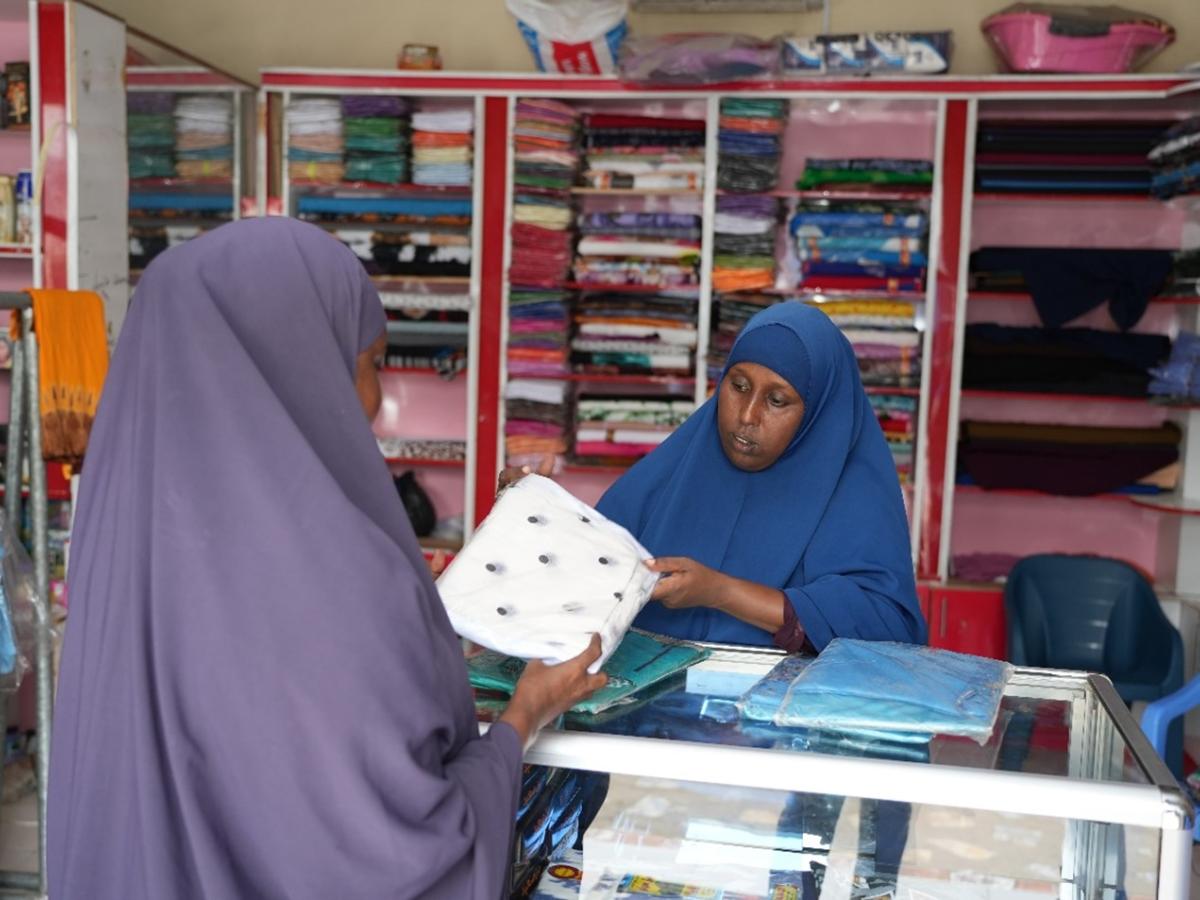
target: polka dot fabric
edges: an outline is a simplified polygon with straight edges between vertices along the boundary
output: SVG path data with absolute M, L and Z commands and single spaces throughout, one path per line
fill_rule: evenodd
M 593 632 L 601 636 L 602 657 L 591 669 L 595 673 L 615 650 L 634 619 L 646 602 L 659 576 L 643 564 L 650 555 L 629 532 L 578 500 L 555 482 L 537 475 L 528 475 L 503 492 L 469 544 L 460 552 L 436 583 L 456 633 L 490 649 L 519 658 L 562 662 L 584 651 Z

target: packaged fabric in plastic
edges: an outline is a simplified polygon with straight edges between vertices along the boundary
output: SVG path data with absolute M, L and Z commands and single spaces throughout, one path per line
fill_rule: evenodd
M 34 656 L 37 630 L 38 626 L 35 605 L 35 577 L 32 563 L 15 530 L 9 527 L 6 517 L 0 511 L 0 613 L 0 694 L 16 691 Z
M 931 737 L 937 734 L 963 736 L 984 744 L 992 734 L 1003 693 L 1013 667 L 1004 662 L 915 645 L 836 638 L 793 681 L 775 719 L 776 725 L 824 728 L 840 731 L 900 732 Z
M 529 48 L 540 71 L 570 74 L 604 74 L 613 72 L 627 31 L 626 17 L 629 0 L 506 0 L 507 9 L 517 20 L 518 27 Z
M 780 46 L 778 39 L 765 41 L 751 35 L 715 34 L 674 34 L 627 40 L 619 61 L 619 75 L 623 81 L 657 84 L 682 83 L 712 83 L 774 76 L 779 72 Z
M 645 605 L 659 576 L 643 563 L 651 556 L 626 529 L 612 522 L 548 478 L 530 474 L 504 491 L 474 537 L 440 577 L 438 588 L 455 632 L 485 647 L 519 658 L 561 662 L 582 653 L 594 633 L 601 635 L 602 655 L 593 672 L 614 652 L 639 611 Z

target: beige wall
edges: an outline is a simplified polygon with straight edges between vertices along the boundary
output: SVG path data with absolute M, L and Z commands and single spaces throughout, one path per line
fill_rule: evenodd
M 439 45 L 446 69 L 529 71 L 533 62 L 501 0 L 189 0 L 95 0 L 97 5 L 126 20 L 129 24 L 244 78 L 255 80 L 260 67 L 285 66 L 391 68 L 403 43 L 426 43 Z M 995 65 L 979 31 L 979 20 L 1008 1 L 971 2 L 967 0 L 832 0 L 834 30 L 953 29 L 955 36 L 954 72 L 968 73 L 992 72 Z M 820 31 L 820 13 L 813 14 L 707 15 L 632 15 L 631 24 L 636 33 L 651 34 L 673 31 L 742 31 L 764 36 L 785 32 L 804 34 Z M 1200 0 L 1129 0 L 1130 6 L 1166 19 L 1176 27 L 1180 38 L 1147 68 L 1168 72 L 1200 58 Z

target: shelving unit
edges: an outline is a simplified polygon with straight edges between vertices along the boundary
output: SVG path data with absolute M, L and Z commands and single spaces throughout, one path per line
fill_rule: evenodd
M 339 85 L 323 80 L 301 84 L 289 75 L 265 80 L 261 94 L 258 145 L 259 204 L 266 212 L 304 217 L 342 239 L 362 258 L 389 314 L 389 355 L 381 374 L 384 404 L 373 426 L 394 477 L 410 469 L 435 508 L 439 526 L 433 536 L 420 538 L 426 552 L 457 549 L 476 522 L 476 480 L 481 464 L 478 441 L 480 316 L 480 266 L 483 149 L 482 100 L 475 92 L 448 92 L 409 83 L 397 72 L 369 86 Z M 469 183 L 413 183 L 414 113 L 425 110 L 454 111 L 471 119 L 467 131 L 453 130 L 462 137 L 440 142 L 467 146 Z M 386 456 L 388 439 L 464 444 L 465 459 Z M 422 255 L 442 234 L 463 237 L 452 274 L 415 270 Z M 334 111 L 333 124 L 314 142 L 312 130 L 287 114 L 305 105 Z M 300 176 L 301 158 L 334 164 L 321 178 Z M 388 182 L 357 179 L 348 164 L 364 171 L 397 179 Z M 434 353 L 442 345 L 458 348 L 435 366 Z M 381 251 L 391 239 L 400 247 L 389 259 Z M 434 234 L 424 246 L 413 232 Z M 484 453 L 489 468 L 495 456 Z M 324 141 L 325 153 L 313 152 Z
M 1047 236 L 1074 234 L 1084 222 L 1091 247 L 1177 247 L 1191 205 L 1123 194 L 975 191 L 977 123 L 997 115 L 1020 119 L 1033 106 L 1052 107 L 1065 119 L 1084 120 L 1130 110 L 1177 116 L 1200 107 L 1198 83 L 1176 76 L 821 79 L 643 90 L 605 78 L 352 71 L 268 70 L 262 75 L 268 112 L 259 135 L 264 208 L 280 214 L 291 208 L 290 188 L 280 175 L 284 151 L 279 112 L 288 95 L 378 92 L 474 99 L 477 113 L 475 220 L 489 240 L 476 242 L 471 278 L 473 341 L 468 371 L 472 449 L 467 468 L 473 522 L 486 514 L 504 457 L 510 270 L 524 251 L 513 245 L 514 135 L 522 99 L 557 100 L 578 111 L 619 109 L 628 114 L 678 115 L 682 109 L 705 122 L 703 182 L 701 191 L 605 190 L 582 187 L 578 177 L 564 189 L 574 214 L 591 204 L 650 204 L 655 210 L 690 209 L 703 218 L 696 283 L 686 290 L 696 298 L 697 349 L 688 374 L 546 372 L 538 380 L 565 382 L 572 397 L 583 387 L 642 396 L 655 392 L 702 402 L 712 387 L 704 362 L 720 321 L 713 316 L 714 212 L 730 193 L 718 187 L 720 101 L 727 97 L 788 99 L 792 109 L 778 181 L 763 193 L 785 209 L 806 201 L 871 199 L 922 205 L 929 213 L 927 277 L 922 291 L 817 290 L 782 279 L 759 294 L 818 303 L 874 297 L 912 302 L 919 343 L 921 380 L 895 386 L 868 385 L 868 393 L 915 400 L 917 427 L 912 479 L 905 489 L 912 516 L 914 556 L 936 644 L 1003 654 L 1003 617 L 996 585 L 964 583 L 951 577 L 951 559 L 961 551 L 1002 549 L 1011 536 L 1028 540 L 1022 548 L 1110 552 L 1142 564 L 1163 589 L 1191 584 L 1200 595 L 1200 560 L 1194 577 L 1177 547 L 1196 516 L 1174 515 L 1160 507 L 1188 509 L 1200 494 L 1200 441 L 1185 441 L 1181 501 L 1120 494 L 1098 500 L 983 490 L 956 484 L 959 423 L 975 416 L 1001 421 L 1019 409 L 1048 421 L 1153 426 L 1172 419 L 1188 431 L 1195 411 L 1134 397 L 962 390 L 961 377 L 965 330 L 968 322 L 1034 323 L 1035 309 L 1027 292 L 970 290 L 969 252 L 982 246 L 1018 246 L 1032 231 Z M 935 171 L 931 189 L 794 188 L 806 157 L 864 156 L 878 147 L 890 156 L 927 159 Z M 1169 335 L 1181 327 L 1195 330 L 1200 297 L 1156 296 L 1143 321 L 1146 329 Z M 623 469 L 564 459 L 563 483 L 585 500 L 597 499 Z M 561 290 L 572 300 L 596 288 L 568 272 L 537 287 Z M 612 295 L 653 296 L 660 288 L 622 284 L 602 289 Z M 1085 509 L 1079 529 L 1064 530 L 1056 517 L 1072 507 Z M 432 423 L 458 421 L 460 406 L 425 410 Z M 1080 321 L 1093 324 L 1103 311 Z

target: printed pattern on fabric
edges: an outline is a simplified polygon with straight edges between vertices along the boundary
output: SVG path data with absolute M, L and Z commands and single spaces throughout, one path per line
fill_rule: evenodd
M 596 672 L 617 647 L 638 612 L 645 605 L 659 576 L 642 563 L 651 556 L 626 529 L 612 522 L 549 479 L 530 474 L 503 492 L 475 536 L 438 580 L 438 587 L 455 632 L 483 646 L 519 658 L 563 662 L 585 650 L 593 633 L 600 634 L 603 655 L 591 669 Z

